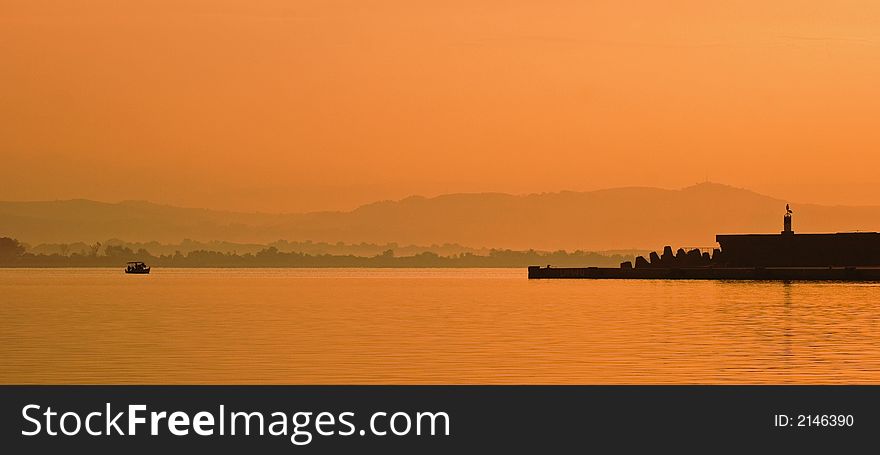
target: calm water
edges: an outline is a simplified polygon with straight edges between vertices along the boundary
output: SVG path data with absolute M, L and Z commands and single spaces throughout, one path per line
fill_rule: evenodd
M 204 269 L 158 269 L 150 276 L 129 276 L 116 269 L 0 270 L 0 383 L 582 383 L 880 383 L 880 284 L 678 281 L 528 281 L 524 270 Z

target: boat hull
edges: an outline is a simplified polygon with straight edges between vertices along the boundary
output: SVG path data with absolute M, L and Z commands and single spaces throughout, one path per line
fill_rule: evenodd
M 125 270 L 126 275 L 127 274 L 149 274 L 150 272 L 150 270 L 148 269 L 146 270 L 135 271 Z

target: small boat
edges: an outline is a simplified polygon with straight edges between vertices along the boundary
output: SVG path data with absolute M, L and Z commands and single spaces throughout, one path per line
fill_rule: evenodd
M 145 263 L 137 261 L 131 261 L 133 262 L 128 262 L 124 272 L 127 274 L 150 274 L 150 267 L 145 264 Z

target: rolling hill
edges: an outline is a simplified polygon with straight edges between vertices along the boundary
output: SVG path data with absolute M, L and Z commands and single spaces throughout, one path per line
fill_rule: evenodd
M 704 183 L 678 190 L 637 187 L 619 188 L 587 192 L 563 192 L 521 195 L 493 193 L 452 194 L 429 198 L 415 196 L 397 201 L 384 201 L 365 205 L 348 212 L 316 212 L 300 214 L 241 213 L 174 207 L 136 201 L 109 203 L 81 200 L 34 202 L 0 202 L 0 236 L 11 236 L 29 243 L 92 241 L 116 238 L 131 241 L 179 242 L 184 239 L 266 243 L 280 239 L 354 243 L 363 242 L 431 245 L 449 243 L 479 247 L 554 250 L 656 249 L 663 245 L 712 246 L 715 233 L 779 232 L 785 201 L 743 189 L 712 183 Z M 826 232 L 858 230 L 880 230 L 880 207 L 828 206 L 791 202 L 795 212 L 794 227 L 797 232 Z

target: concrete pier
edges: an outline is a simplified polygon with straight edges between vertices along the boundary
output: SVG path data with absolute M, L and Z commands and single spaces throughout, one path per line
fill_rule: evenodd
M 812 281 L 880 281 L 880 267 L 694 267 L 672 268 L 604 268 L 593 267 L 581 268 L 564 268 L 529 266 L 528 271 L 528 279 L 665 279 L 722 280 L 772 280 L 795 281 L 799 280 Z

